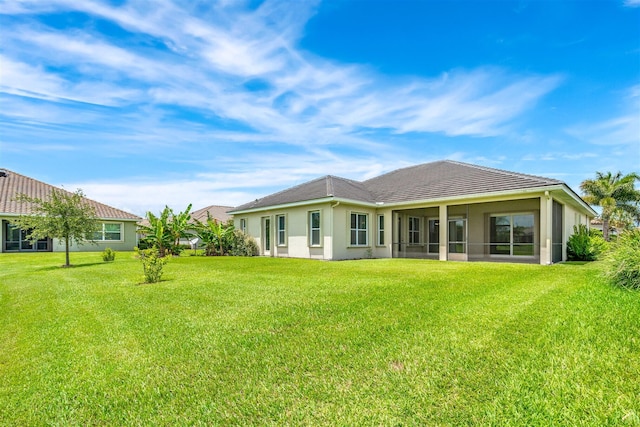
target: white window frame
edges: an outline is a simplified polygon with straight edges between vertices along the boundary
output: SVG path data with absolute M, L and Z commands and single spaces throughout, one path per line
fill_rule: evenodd
M 100 225 L 101 229 L 95 232 L 92 240 L 98 242 L 124 242 L 124 222 L 101 222 Z M 106 233 L 114 233 L 116 232 L 106 231 L 106 225 L 115 225 L 119 225 L 120 229 L 120 238 L 116 240 L 112 239 L 105 239 Z M 95 235 L 99 233 L 101 234 L 101 238 L 95 238 Z
M 246 234 L 247 226 L 247 218 L 240 218 L 239 222 L 240 226 L 241 227 L 239 227 L 242 232 Z
M 528 258 L 534 258 L 536 255 L 535 239 L 536 241 L 536 217 L 534 212 L 528 211 L 530 212 L 519 212 L 497 213 L 493 213 L 489 214 L 489 255 L 492 257 L 515 257 L 519 259 Z M 531 216 L 533 219 L 533 242 L 531 244 L 533 248 L 532 254 L 520 255 L 514 253 L 514 246 L 518 246 L 520 244 L 514 244 L 514 234 L 513 217 L 517 216 Z M 510 235 L 509 239 L 509 243 L 491 242 L 491 218 L 497 217 L 509 217 L 509 231 Z M 491 245 L 499 245 L 497 244 L 508 245 L 509 247 L 509 254 L 491 254 Z
M 416 217 L 408 216 L 408 244 L 416 246 L 421 244 L 421 238 L 420 234 L 421 224 L 421 217 Z
M 369 215 L 368 213 L 360 212 L 356 212 L 354 211 L 349 213 L 349 246 L 354 247 L 365 247 L 369 246 L 369 225 L 370 227 Z M 359 217 L 364 215 L 366 223 L 366 227 L 363 229 L 359 229 Z M 364 231 L 365 239 L 364 243 L 360 242 L 359 236 L 362 231 Z M 352 221 L 354 214 L 356 217 L 356 228 L 351 228 Z M 355 244 L 352 238 L 352 235 L 355 231 Z
M 279 214 L 275 216 L 276 224 L 276 245 L 279 247 L 287 247 L 287 218 L 286 214 Z M 281 224 L 280 221 L 281 217 L 283 221 L 283 226 L 284 227 L 280 228 Z
M 377 217 L 377 246 L 384 246 L 384 234 L 385 230 L 384 223 L 384 215 L 382 214 L 378 214 Z
M 307 226 L 308 228 L 308 247 L 322 247 L 322 216 L 320 210 L 314 210 L 312 211 L 308 211 L 308 216 L 307 214 L 308 222 Z M 318 227 L 313 228 L 313 217 L 314 213 L 318 215 Z M 318 243 L 313 243 L 313 239 L 314 231 L 317 232 L 318 238 Z

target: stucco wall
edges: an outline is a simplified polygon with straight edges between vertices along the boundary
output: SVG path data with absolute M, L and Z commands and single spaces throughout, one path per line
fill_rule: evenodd
M 259 246 L 261 255 L 284 257 L 324 259 L 331 259 L 332 254 L 331 223 L 331 206 L 325 203 L 282 209 L 276 209 L 267 211 L 234 215 L 234 226 L 239 229 L 242 219 L 246 219 L 246 233 L 253 237 Z M 320 230 L 321 246 L 309 246 L 308 221 L 310 211 L 319 211 L 321 224 Z M 280 215 L 285 215 L 286 221 L 286 245 L 278 245 L 276 217 Z M 271 245 L 269 250 L 265 250 L 263 224 L 265 218 L 269 218 L 271 225 Z
M 101 221 L 101 223 L 123 223 L 122 241 L 102 241 L 94 243 L 90 242 L 86 242 L 81 245 L 74 244 L 70 246 L 70 251 L 88 252 L 91 251 L 102 251 L 108 247 L 115 251 L 132 251 L 137 244 L 136 226 L 136 222 L 108 221 Z M 65 247 L 64 242 L 61 242 L 57 239 L 53 239 L 52 246 L 54 252 L 65 252 Z
M 137 244 L 136 227 L 136 222 L 111 221 L 100 221 L 106 223 L 123 223 L 122 241 L 95 242 L 97 243 L 86 242 L 82 245 L 74 244 L 70 246 L 70 250 L 76 252 L 81 251 L 85 252 L 92 251 L 102 251 L 107 247 L 117 251 L 132 251 Z M 65 247 L 64 242 L 61 242 L 57 239 L 52 239 L 52 251 L 57 252 L 65 252 Z M 4 243 L 5 239 L 4 232 L 4 226 L 0 226 L 0 252 L 4 252 Z M 3 224 L 2 220 L 12 221 L 16 217 L 9 217 L 5 216 L 0 218 L 0 225 Z

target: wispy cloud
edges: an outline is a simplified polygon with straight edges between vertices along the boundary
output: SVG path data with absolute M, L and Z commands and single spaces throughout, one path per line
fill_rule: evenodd
M 624 0 L 623 3 L 626 7 L 640 7 L 640 0 Z
M 621 102 L 623 105 L 622 112 L 618 115 L 602 121 L 594 123 L 582 123 L 571 127 L 566 130 L 568 134 L 593 144 L 616 146 L 629 146 L 634 149 L 640 156 L 640 85 L 636 85 L 628 89 Z
M 185 151 L 175 153 L 168 161 L 195 165 L 213 162 L 243 170 L 217 173 L 162 184 L 162 193 L 180 200 L 183 196 L 209 204 L 214 200 L 230 204 L 242 203 L 250 184 L 255 191 L 271 189 L 275 184 L 284 185 L 327 172 L 365 179 L 400 164 L 387 140 L 394 136 L 411 134 L 486 137 L 507 134 L 515 121 L 563 82 L 562 75 L 523 74 L 492 66 L 452 70 L 430 77 L 387 76 L 361 64 L 345 64 L 315 55 L 300 48 L 305 26 L 316 10 L 317 2 L 287 2 L 267 0 L 254 9 L 247 2 L 189 3 L 166 0 L 153 1 L 135 0 L 120 6 L 95 0 L 24 0 L 3 5 L 1 14 L 16 16 L 3 27 L 2 77 L 0 85 L 3 100 L 14 106 L 0 111 L 1 122 L 22 130 L 2 137 L 4 147 L 24 144 L 24 150 L 39 144 L 29 139 L 44 128 L 48 130 L 46 143 L 63 150 L 70 132 L 96 145 L 108 146 L 111 155 L 165 155 L 165 148 L 178 145 Z M 154 205 L 143 193 L 157 194 L 152 180 L 118 195 L 138 213 L 144 204 Z M 88 194 L 107 202 L 128 184 L 79 183 Z M 86 19 L 59 25 L 52 21 L 39 19 L 41 14 L 75 12 Z M 265 145 L 278 152 L 296 151 L 296 156 L 274 155 L 265 160 Z M 268 176 L 260 171 L 265 161 L 278 165 Z M 339 146 L 350 151 L 338 157 L 328 148 Z M 119 36 L 100 31 L 105 21 Z M 384 166 L 377 159 L 385 153 Z M 615 123 L 609 127 L 634 126 Z M 183 154 L 198 151 L 197 157 Z M 367 166 L 353 168 L 360 161 Z M 92 108 L 78 108 L 87 103 Z
M 151 50 L 139 44 L 126 49 L 115 45 L 107 35 L 84 29 L 57 29 L 20 25 L 7 32 L 9 48 L 3 62 L 9 69 L 2 85 L 5 92 L 48 99 L 56 98 L 110 105 L 143 103 L 152 107 L 167 104 L 208 111 L 220 117 L 236 120 L 287 143 L 299 143 L 313 133 L 319 141 L 334 139 L 334 128 L 342 134 L 365 128 L 389 128 L 396 132 L 441 132 L 448 135 L 470 135 L 485 136 L 499 134 L 507 124 L 559 84 L 559 76 L 517 76 L 500 69 L 458 70 L 431 80 L 396 81 L 373 73 L 361 66 L 335 64 L 300 50 L 295 43 L 301 37 L 302 25 L 313 13 L 313 5 L 267 1 L 256 10 L 214 7 L 218 20 L 204 19 L 165 1 L 158 4 L 152 14 L 138 1 L 119 8 L 96 2 L 59 2 L 51 3 L 57 7 L 72 9 L 110 20 L 139 37 L 149 37 L 165 49 Z M 32 67 L 21 61 L 22 54 L 10 46 L 17 42 L 32 47 L 28 54 L 50 67 Z M 72 67 L 81 77 L 81 83 L 69 81 L 56 72 L 55 67 Z M 23 2 L 21 12 L 47 10 L 47 4 Z M 246 82 L 260 78 L 266 90 L 254 91 L 247 89 Z

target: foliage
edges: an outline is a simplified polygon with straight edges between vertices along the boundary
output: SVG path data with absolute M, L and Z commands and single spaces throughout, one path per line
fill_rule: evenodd
M 188 230 L 191 217 L 190 212 L 192 205 L 189 204 L 185 211 L 176 213 L 166 205 L 158 217 L 151 212 L 147 212 L 146 217 L 149 225 L 139 225 L 138 232 L 145 235 L 141 242 L 140 247 L 152 247 L 157 249 L 160 257 L 164 257 L 167 252 L 177 256 L 182 250 L 179 242 L 180 238 L 186 238 L 190 236 Z
M 190 203 L 184 211 L 176 213 L 171 208 L 169 216 L 170 220 L 168 224 L 168 231 L 173 241 L 171 248 L 172 255 L 178 255 L 182 250 L 180 243 L 180 238 L 187 238 L 191 236 L 191 233 L 187 231 L 190 226 L 189 222 L 191 218 L 190 211 L 192 207 Z
M 119 254 L 118 264 L 95 264 L 96 253 L 77 253 L 73 262 L 83 267 L 69 270 L 56 269 L 61 253 L 11 254 L 0 255 L 0 424 L 9 426 L 234 425 L 575 426 L 631 426 L 637 424 L 640 369 L 638 339 L 640 332 L 638 294 L 604 285 L 599 263 L 542 266 L 500 263 L 461 263 L 400 259 L 332 262 L 264 257 L 178 257 L 165 266 L 166 275 L 176 269 L 170 280 L 151 286 L 135 286 L 141 279 L 139 260 Z
M 605 275 L 612 284 L 623 288 L 640 290 L 640 229 L 635 229 L 622 232 L 605 258 Z
M 160 256 L 159 252 L 154 248 L 143 250 L 136 249 L 136 253 L 143 264 L 143 268 L 145 283 L 155 283 L 160 281 L 163 273 L 163 266 L 167 263 L 168 259 Z
M 602 207 L 601 217 L 603 222 L 603 231 L 604 239 L 608 241 L 609 237 L 610 222 L 613 216 L 623 221 L 626 218 L 636 218 L 640 217 L 640 191 L 635 189 L 635 182 L 640 179 L 640 175 L 633 173 L 623 176 L 621 172 L 614 174 L 610 172 L 604 173 L 596 172 L 596 178 L 586 180 L 581 183 L 580 187 L 584 194 L 583 198 L 589 204 Z
M 45 199 L 30 197 L 25 194 L 18 195 L 15 200 L 22 203 L 32 204 L 31 215 L 23 215 L 12 222 L 21 228 L 28 231 L 27 238 L 33 241 L 45 238 L 56 238 L 65 243 L 65 266 L 70 267 L 69 252 L 70 245 L 74 243 L 81 245 L 86 241 L 92 240 L 93 233 L 98 230 L 99 224 L 94 207 L 87 203 L 80 188 L 74 194 L 63 190 L 53 189 L 49 196 Z
M 593 229 L 589 230 L 585 225 L 581 224 L 573 227 L 574 231 L 567 242 L 567 256 L 570 261 L 595 261 L 606 248 L 607 243 L 602 236 L 601 231 Z
M 232 247 L 234 226 L 232 220 L 225 223 L 221 222 L 214 218 L 213 219 L 207 211 L 207 218 L 205 222 L 195 221 L 195 234 L 205 246 L 205 255 L 209 256 L 218 255 L 224 255 L 230 251 Z
M 233 232 L 232 244 L 231 245 L 230 254 L 234 256 L 255 256 L 259 255 L 259 248 L 254 238 L 246 234 L 238 229 L 234 229 Z
M 112 248 L 107 247 L 102 253 L 102 257 L 103 261 L 108 262 L 114 261 L 115 260 L 116 252 L 111 249 Z

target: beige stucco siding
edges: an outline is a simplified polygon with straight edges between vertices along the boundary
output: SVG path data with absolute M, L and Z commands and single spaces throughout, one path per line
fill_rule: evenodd
M 70 246 L 70 250 L 75 252 L 80 251 L 86 252 L 91 251 L 102 251 L 108 247 L 117 251 L 132 251 L 137 244 L 136 226 L 136 222 L 116 220 L 114 221 L 100 220 L 100 223 L 115 223 L 122 224 L 121 239 L 117 241 L 84 242 L 82 245 L 74 244 Z M 51 246 L 51 250 L 55 252 L 65 252 L 65 244 L 57 239 L 52 239 Z M 0 252 L 4 252 L 4 244 L 5 240 L 4 231 L 5 226 L 0 226 Z M 0 225 L 3 224 L 3 220 L 10 222 L 16 218 L 15 216 L 4 216 L 0 218 Z
M 102 251 L 108 247 L 115 251 L 132 251 L 137 244 L 136 222 L 108 221 L 104 220 L 99 222 L 104 224 L 115 223 L 122 224 L 121 240 L 115 241 L 108 241 L 84 242 L 82 245 L 74 244 L 69 247 L 71 251 L 89 252 L 90 251 Z M 65 252 L 65 244 L 57 239 L 53 239 L 52 246 L 54 252 Z
M 309 205 L 234 215 L 234 226 L 240 229 L 241 219 L 246 220 L 246 233 L 255 238 L 260 250 L 260 254 L 270 256 L 303 258 L 324 259 L 332 259 L 331 218 L 331 208 L 329 204 Z M 313 211 L 319 211 L 321 224 L 320 229 L 320 238 L 321 244 L 317 246 L 310 246 L 309 235 L 309 214 Z M 277 218 L 280 214 L 285 216 L 285 242 L 282 246 L 278 244 Z M 264 222 L 266 218 L 270 218 L 271 230 L 271 248 L 265 249 Z

